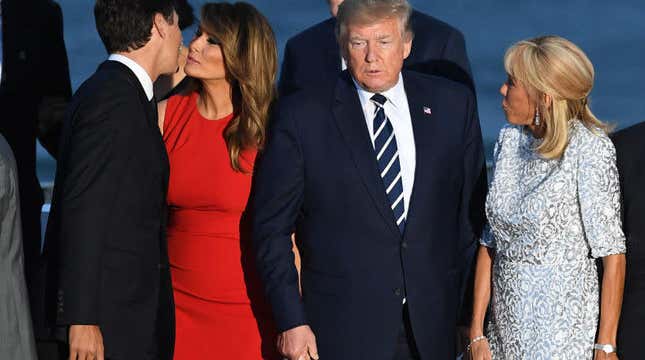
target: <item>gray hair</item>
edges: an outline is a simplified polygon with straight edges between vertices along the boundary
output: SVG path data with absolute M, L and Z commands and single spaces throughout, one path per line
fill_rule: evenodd
M 412 39 L 413 33 L 410 24 L 410 17 L 412 9 L 407 0 L 345 0 L 339 6 L 337 15 L 336 32 L 337 39 L 341 44 L 345 42 L 347 34 L 347 27 L 350 23 L 357 24 L 369 24 L 378 21 L 390 18 L 395 18 L 399 20 L 402 36 Z

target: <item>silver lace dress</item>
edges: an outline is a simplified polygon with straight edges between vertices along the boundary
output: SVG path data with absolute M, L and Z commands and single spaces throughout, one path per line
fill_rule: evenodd
M 494 360 L 548 359 L 577 360 L 592 359 L 597 324 L 599 317 L 599 281 L 594 258 L 625 252 L 625 239 L 621 228 L 620 207 L 620 194 L 614 147 L 606 135 L 588 129 L 576 119 L 570 122 L 569 143 L 563 156 L 556 160 L 544 160 L 534 150 L 538 143 L 527 130 L 516 126 L 507 126 L 501 130 L 494 152 L 494 173 L 486 205 L 489 228 L 481 239 L 481 244 L 495 249 L 492 277 L 491 314 L 487 332 Z

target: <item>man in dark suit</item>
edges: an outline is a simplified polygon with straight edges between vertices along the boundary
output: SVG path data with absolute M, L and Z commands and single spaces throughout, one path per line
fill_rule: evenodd
M 251 207 L 257 262 L 279 331 L 279 350 L 289 359 L 388 359 L 455 359 L 454 338 L 464 274 L 483 225 L 483 203 L 486 185 L 483 149 L 474 96 L 466 86 L 444 79 L 400 70 L 413 44 L 408 22 L 410 7 L 406 0 L 345 0 L 338 9 L 338 39 L 349 70 L 341 74 L 334 87 L 312 88 L 281 99 L 272 120 L 267 143 L 257 163 Z M 301 296 L 289 235 L 295 229 L 302 258 L 302 292 Z
M 320 86 L 325 83 L 334 82 L 337 76 L 346 66 L 339 51 L 335 34 L 336 14 L 338 6 L 343 0 L 327 0 L 330 6 L 332 17 L 307 29 L 288 40 L 284 51 L 279 86 L 281 96 L 288 95 L 299 90 Z M 464 37 L 457 29 L 433 17 L 417 11 L 413 11 L 410 20 L 411 26 L 415 36 L 410 55 L 404 62 L 404 69 L 411 70 L 442 77 L 464 84 L 474 90 L 470 66 L 466 51 Z
M 41 242 L 41 208 L 43 204 L 43 194 L 36 172 L 36 137 L 51 154 L 55 155 L 65 106 L 71 96 L 71 89 L 67 58 L 63 35 L 63 25 L 61 9 L 55 2 L 47 0 L 0 0 L 0 20 L 2 24 L 0 54 L 0 132 L 6 139 L 14 152 L 18 171 L 20 194 L 20 212 L 22 223 L 24 262 L 32 315 L 35 325 L 36 338 L 44 339 L 43 289 L 44 275 L 40 266 Z
M 623 210 L 623 226 L 627 241 L 627 269 L 621 319 L 619 326 L 617 349 L 621 360 L 643 359 L 642 333 L 645 322 L 645 309 L 642 305 L 645 301 L 645 228 L 645 192 L 643 188 L 645 181 L 645 121 L 616 133 L 612 137 L 617 153 L 617 164 L 620 176 Z
M 156 105 L 152 93 L 152 82 L 161 74 L 175 71 L 181 37 L 173 0 L 97 0 L 94 10 L 97 29 L 110 56 L 78 90 L 71 101 L 64 126 L 51 215 L 47 233 L 46 252 L 57 272 L 57 324 L 69 327 L 70 359 L 171 359 L 174 327 L 173 306 L 165 234 L 166 195 L 168 176 L 168 161 L 157 123 Z

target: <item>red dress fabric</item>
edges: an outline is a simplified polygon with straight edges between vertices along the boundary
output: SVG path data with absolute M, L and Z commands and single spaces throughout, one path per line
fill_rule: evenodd
M 279 359 L 275 351 L 275 328 L 254 267 L 250 241 L 243 216 L 251 186 L 251 174 L 256 151 L 242 151 L 239 164 L 248 172 L 236 172 L 232 169 L 223 133 L 233 114 L 218 120 L 210 120 L 203 117 L 197 109 L 197 93 L 172 96 L 168 101 L 165 114 L 163 136 L 170 162 L 170 179 L 168 193 L 170 209 L 167 233 L 176 315 L 176 327 L 175 360 L 216 359 L 236 359 L 240 360 Z

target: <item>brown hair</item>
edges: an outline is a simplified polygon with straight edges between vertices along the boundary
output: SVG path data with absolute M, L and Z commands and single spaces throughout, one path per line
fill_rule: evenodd
M 203 31 L 219 40 L 228 77 L 232 87 L 233 104 L 237 115 L 228 124 L 224 134 L 230 158 L 231 167 L 236 171 L 243 172 L 247 170 L 241 167 L 239 158 L 241 151 L 250 148 L 262 149 L 265 141 L 266 125 L 270 108 L 277 96 L 275 85 L 277 69 L 277 50 L 274 34 L 266 18 L 253 6 L 244 2 L 231 3 L 209 3 L 202 6 L 201 19 L 201 27 Z M 199 84 L 198 91 L 202 91 Z
M 570 41 L 558 36 L 544 36 L 532 39 L 520 41 L 507 50 L 504 60 L 506 72 L 525 87 L 531 100 L 537 104 L 536 111 L 540 113 L 544 135 L 536 150 L 543 158 L 552 159 L 561 157 L 567 147 L 569 139 L 569 121 L 573 119 L 579 119 L 589 130 L 609 132 L 610 127 L 595 117 L 589 107 L 588 97 L 593 87 L 594 77 L 594 69 L 592 63 L 581 49 Z M 545 95 L 551 98 L 550 106 L 544 102 Z

